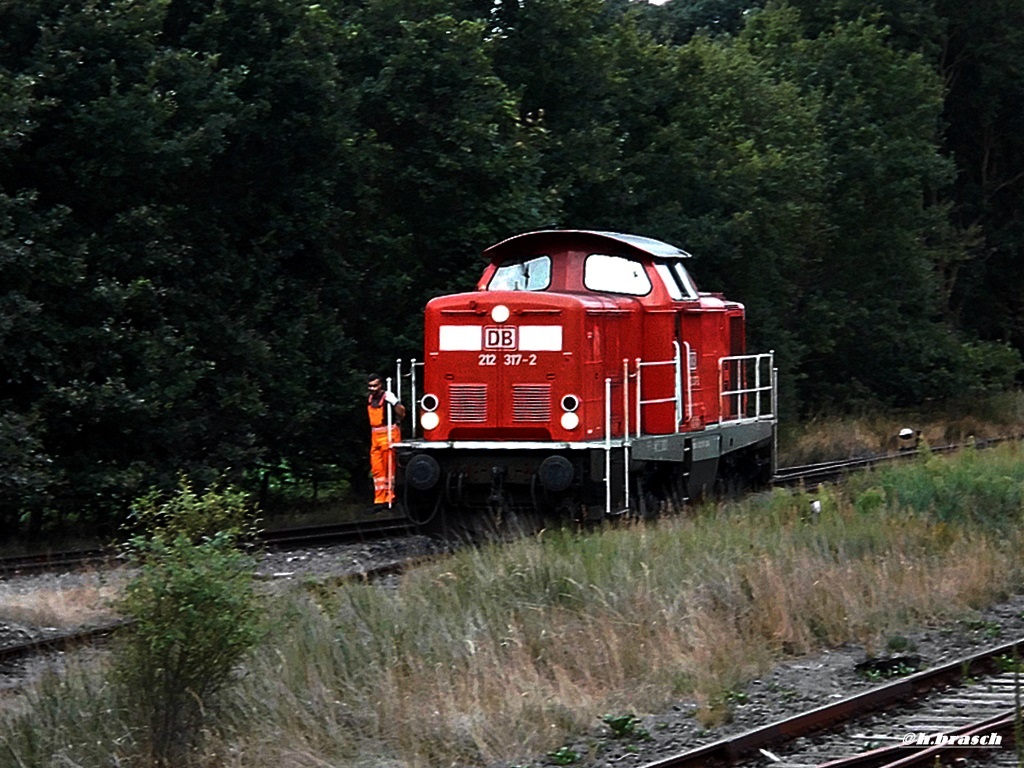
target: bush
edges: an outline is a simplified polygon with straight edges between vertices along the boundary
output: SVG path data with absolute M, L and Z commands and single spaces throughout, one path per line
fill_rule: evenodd
M 182 478 L 176 493 L 168 499 L 160 491 L 153 491 L 132 503 L 129 519 L 133 534 L 128 543 L 130 556 L 143 555 L 147 541 L 156 539 L 171 541 L 179 536 L 196 543 L 219 533 L 228 535 L 234 542 L 253 535 L 256 531 L 256 520 L 246 492 L 233 488 L 209 490 L 203 495 L 196 494 L 189 480 Z
M 128 719 L 134 724 L 139 744 L 147 745 L 150 758 L 157 765 L 181 765 L 187 762 L 205 727 L 211 724 L 219 695 L 231 681 L 238 664 L 261 637 L 260 608 L 254 588 L 252 558 L 239 548 L 243 534 L 251 529 L 244 495 L 233 491 L 212 491 L 198 497 L 189 484 L 183 481 L 175 495 L 166 501 L 152 495 L 136 503 L 136 518 L 145 529 L 128 541 L 128 554 L 139 570 L 118 604 L 123 614 L 133 622 L 115 659 L 113 674 Z

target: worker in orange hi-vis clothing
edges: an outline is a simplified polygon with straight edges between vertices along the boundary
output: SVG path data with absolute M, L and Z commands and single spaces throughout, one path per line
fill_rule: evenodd
M 380 376 L 375 373 L 368 376 L 368 395 L 367 406 L 371 431 L 370 465 L 374 483 L 374 513 L 383 511 L 390 507 L 394 499 L 394 477 L 395 471 L 392 445 L 400 440 L 399 423 L 405 418 L 406 408 L 393 393 L 384 389 Z

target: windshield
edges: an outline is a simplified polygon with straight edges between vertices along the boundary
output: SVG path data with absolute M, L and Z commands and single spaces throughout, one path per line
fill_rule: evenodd
M 643 266 L 639 261 L 619 256 L 600 254 L 590 254 L 586 260 L 584 268 L 584 285 L 590 290 L 640 296 L 648 294 L 651 290 L 652 286 Z
M 677 261 L 671 264 L 660 262 L 655 263 L 656 269 L 672 299 L 677 300 L 692 300 L 698 298 L 697 289 L 690 276 L 681 263 Z
M 492 277 L 487 287 L 488 291 L 542 291 L 549 287 L 551 278 L 551 258 L 546 255 L 540 255 L 527 260 L 506 263 L 499 267 Z
M 673 270 L 687 298 L 694 299 L 698 298 L 698 289 L 691 276 L 682 263 L 677 261 L 673 265 Z

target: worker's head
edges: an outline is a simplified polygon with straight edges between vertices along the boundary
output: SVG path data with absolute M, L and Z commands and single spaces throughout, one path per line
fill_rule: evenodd
M 383 386 L 380 375 L 372 373 L 367 376 L 367 387 L 370 392 L 376 392 L 381 390 Z

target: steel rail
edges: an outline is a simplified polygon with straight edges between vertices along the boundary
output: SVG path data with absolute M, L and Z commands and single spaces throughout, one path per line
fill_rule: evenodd
M 298 527 L 263 531 L 257 536 L 257 543 L 271 548 L 282 549 L 337 543 L 368 541 L 403 533 L 407 533 L 413 529 L 413 524 L 407 518 L 390 518 L 377 521 L 372 520 Z M 123 556 L 115 545 L 105 549 L 98 548 L 41 553 L 0 558 L 0 577 L 74 569 L 92 565 L 101 565 L 123 561 Z
M 921 746 L 900 744 L 886 746 L 848 757 L 835 760 L 820 764 L 816 768 L 906 768 L 919 765 L 934 765 L 937 758 L 954 750 L 960 756 L 984 748 L 959 745 L 937 745 Z M 950 730 L 944 734 L 952 738 L 982 736 L 998 733 L 1002 735 L 1012 735 L 1018 716 L 1016 709 L 1009 709 L 988 718 Z
M 850 472 L 871 468 L 879 465 L 912 460 L 920 455 L 918 449 L 913 449 L 890 453 L 881 454 L 778 468 L 772 477 L 772 485 L 783 487 L 809 482 L 826 482 L 835 480 Z M 981 450 L 1008 442 L 1022 442 L 1024 435 L 1009 436 L 974 440 L 968 443 L 952 444 L 927 448 L 928 453 L 941 454 L 952 453 L 970 448 Z
M 998 657 L 1012 655 L 1024 648 L 1024 637 L 1016 640 L 909 676 L 833 703 L 672 756 L 646 764 L 643 768 L 687 768 L 711 765 L 730 765 L 762 749 L 821 731 L 854 717 L 917 698 L 941 685 L 959 681 L 966 676 L 984 671 L 992 665 Z
M 65 651 L 98 639 L 105 639 L 131 623 L 126 621 L 116 621 L 95 626 L 68 631 L 17 643 L 0 646 L 0 661 L 8 662 L 24 656 L 50 651 Z

